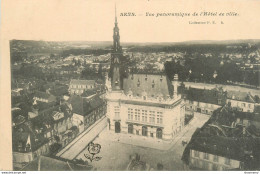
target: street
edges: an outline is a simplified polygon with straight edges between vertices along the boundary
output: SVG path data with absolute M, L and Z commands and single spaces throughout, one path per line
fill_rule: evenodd
M 65 159 L 69 159 L 71 160 L 78 156 L 77 155 L 81 153 L 81 152 L 88 144 L 89 143 L 95 139 L 100 132 L 106 127 L 107 121 L 106 117 L 103 117 L 93 125 L 88 128 L 87 130 L 80 135 L 68 145 L 61 151 L 55 155 Z

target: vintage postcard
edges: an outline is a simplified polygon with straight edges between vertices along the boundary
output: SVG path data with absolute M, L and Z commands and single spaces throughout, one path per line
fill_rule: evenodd
M 61 0 L 3 0 L 1 7 L 1 119 L 0 123 L 1 135 L 1 152 L 0 169 L 4 171 L 10 170 L 19 171 L 189 171 L 260 171 L 260 166 L 260 8 L 260 1 L 252 0 L 231 0 L 227 1 L 213 0 L 137 0 L 116 1 L 112 0 L 81 0 L 75 1 Z

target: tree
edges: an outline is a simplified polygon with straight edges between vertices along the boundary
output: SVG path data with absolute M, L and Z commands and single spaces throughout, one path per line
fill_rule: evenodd
M 81 73 L 81 78 L 89 80 L 94 80 L 98 79 L 99 76 L 98 75 L 94 69 L 90 68 L 85 68 Z

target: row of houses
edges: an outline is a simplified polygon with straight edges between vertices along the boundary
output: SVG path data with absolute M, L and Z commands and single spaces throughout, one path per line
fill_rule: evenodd
M 189 88 L 180 89 L 182 92 L 185 103 L 186 114 L 192 114 L 196 112 L 208 115 L 212 115 L 213 111 L 225 105 L 229 105 L 233 108 L 243 112 L 249 112 L 251 113 L 255 111 L 255 107 L 259 105 L 255 100 L 255 96 L 254 98 L 250 93 L 237 91 L 225 91 L 221 88 L 215 88 L 210 90 L 208 89 L 203 89 L 193 88 L 189 87 Z
M 197 130 L 193 135 L 183 154 L 182 160 L 193 170 L 259 170 L 260 157 L 259 148 L 260 143 L 259 139 L 260 135 L 260 117 L 259 112 L 249 113 L 251 112 L 244 112 L 235 109 L 230 106 L 225 106 L 220 108 L 215 111 L 210 119 L 202 128 Z
M 85 91 L 83 96 L 75 95 L 68 96 L 67 100 L 63 100 L 63 102 L 58 102 L 58 99 L 65 95 L 54 96 L 55 92 L 60 93 L 59 88 L 47 88 L 47 92 L 35 91 L 32 96 L 33 102 L 31 108 L 28 113 L 28 115 L 21 113 L 22 109 L 18 108 L 12 109 L 13 125 L 13 158 L 14 168 L 19 169 L 23 168 L 24 166 L 38 158 L 42 155 L 53 155 L 56 153 L 72 141 L 72 140 L 106 114 L 106 103 L 95 90 L 95 88 L 89 91 Z
M 55 144 L 55 143 L 60 144 L 62 148 L 71 141 L 78 133 L 77 127 L 72 125 L 72 117 L 73 115 L 71 109 L 68 104 L 62 104 L 64 105 L 55 106 L 48 109 L 42 111 L 32 117 L 26 117 L 19 115 L 15 118 L 13 116 L 13 157 L 14 167 L 23 167 L 27 163 L 33 160 L 39 156 L 49 154 L 51 146 Z M 24 117 L 22 120 L 21 117 Z

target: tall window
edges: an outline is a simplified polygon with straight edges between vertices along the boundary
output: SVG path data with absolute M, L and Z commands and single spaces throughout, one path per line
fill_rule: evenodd
M 129 120 L 133 120 L 133 109 L 132 108 L 128 108 L 128 118 Z
M 214 160 L 213 158 L 214 162 L 218 162 L 218 156 L 216 155 L 214 155 Z
M 161 128 L 157 128 L 156 133 L 156 137 L 160 139 L 162 139 L 162 129 Z
M 148 130 L 146 126 L 143 126 L 142 129 L 142 134 L 143 136 L 147 136 L 147 134 Z
M 128 126 L 128 133 L 133 134 L 133 126 L 134 125 L 130 124 Z
M 213 164 L 212 166 L 212 170 L 215 171 L 219 170 L 218 169 L 218 165 L 217 164 Z
M 225 158 L 225 163 L 226 165 L 230 165 L 230 159 L 229 158 Z
M 209 162 L 203 161 L 203 169 L 208 169 L 209 164 L 207 163 Z
M 157 124 L 162 124 L 163 122 L 163 117 L 162 112 L 157 112 Z
M 147 110 L 142 110 L 142 122 L 147 122 Z
M 115 106 L 114 109 L 115 114 L 115 118 L 119 118 L 120 114 L 120 111 L 119 106 Z
M 194 166 L 199 168 L 199 160 L 198 159 L 194 159 Z
M 151 123 L 155 123 L 155 111 L 149 111 L 149 122 Z
M 194 151 L 194 155 L 195 157 L 199 157 L 199 151 Z
M 209 157 L 207 153 L 204 153 L 204 159 L 209 159 Z
M 140 121 L 140 109 L 135 109 L 135 120 Z

